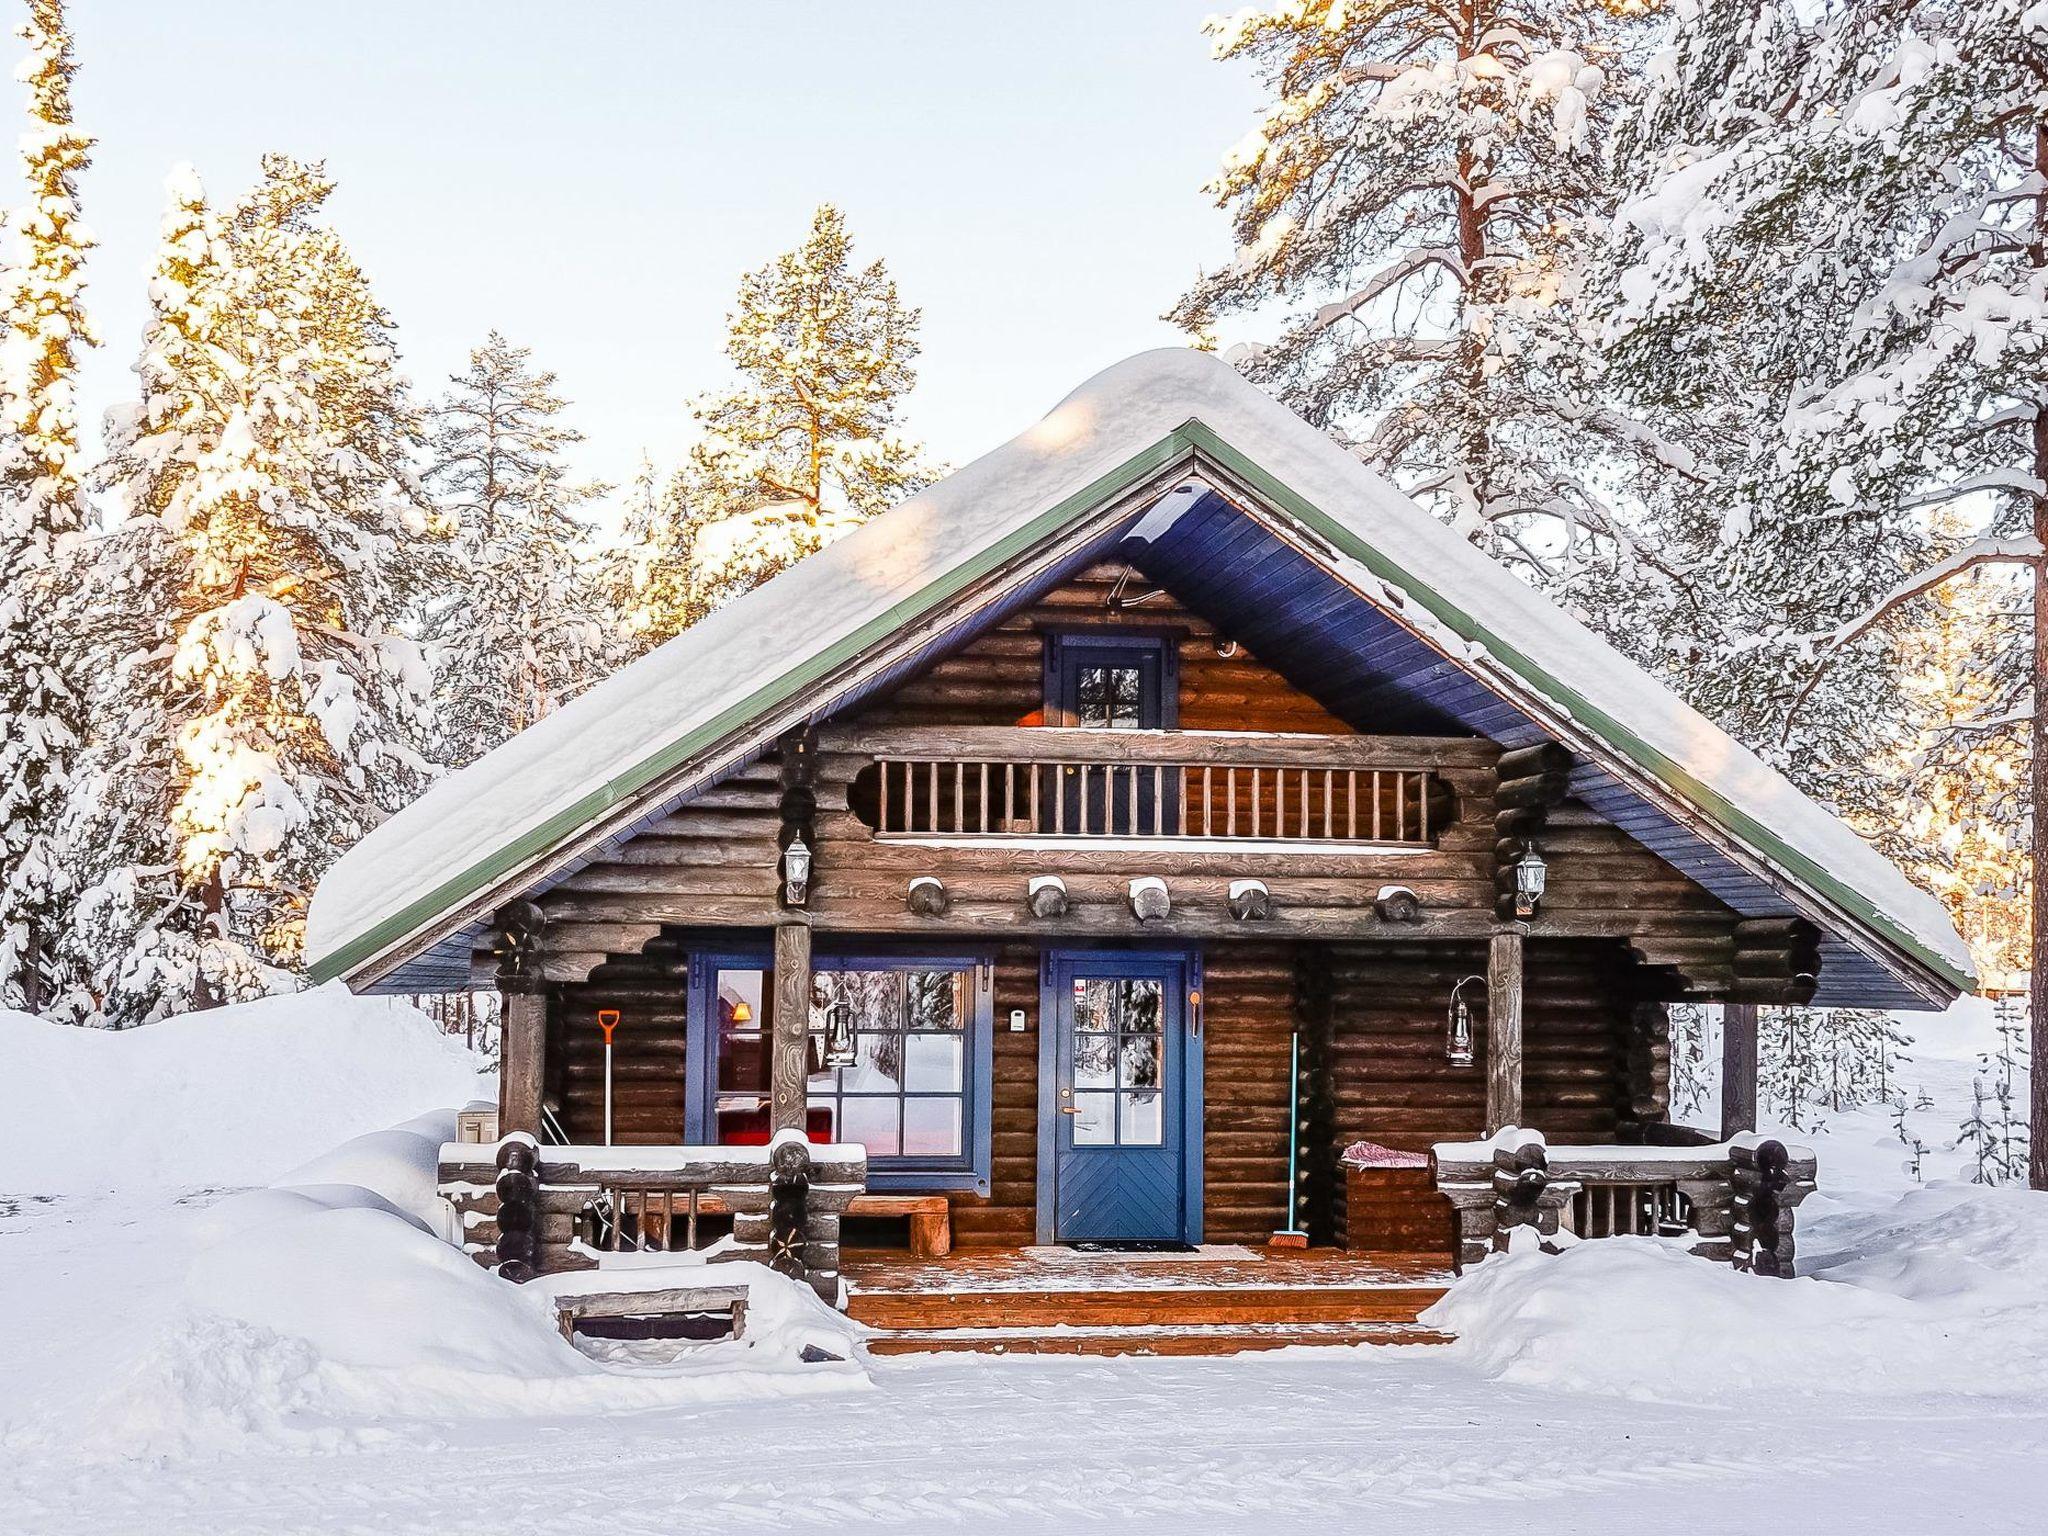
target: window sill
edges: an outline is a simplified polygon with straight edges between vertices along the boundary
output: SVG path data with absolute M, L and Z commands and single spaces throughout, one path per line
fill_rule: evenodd
M 886 1164 L 870 1163 L 867 1185 L 869 1191 L 879 1193 L 920 1193 L 963 1192 L 985 1194 L 989 1193 L 989 1180 L 971 1169 L 926 1169 L 891 1167 Z

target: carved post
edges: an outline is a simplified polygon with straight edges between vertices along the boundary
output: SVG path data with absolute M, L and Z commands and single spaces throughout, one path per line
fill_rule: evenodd
M 807 1211 L 811 1164 L 808 1144 L 797 1139 L 777 1140 L 770 1153 L 769 1265 L 778 1273 L 799 1280 L 806 1278 L 808 1234 Z
M 1490 1135 L 1504 1127 L 1523 1123 L 1523 1044 L 1524 924 L 1507 924 L 1495 930 L 1490 942 L 1488 975 L 1486 1132 Z
M 1728 1003 L 1723 1005 L 1721 1112 L 1721 1135 L 1723 1139 L 1755 1130 L 1757 1119 L 1758 1033 L 1759 1007 L 1756 1003 Z
M 545 911 L 531 901 L 511 902 L 498 916 L 494 951 L 498 959 L 497 983 L 501 998 L 501 1020 L 499 1132 L 502 1136 L 520 1133 L 539 1136 L 545 1076 L 547 996 L 543 968 Z
M 793 1130 L 803 1134 L 807 1124 L 807 1041 L 812 989 L 812 951 L 810 926 L 803 922 L 785 922 L 776 927 L 774 943 L 774 1001 L 771 1048 L 771 1117 L 774 1131 Z
M 502 1141 L 495 1160 L 498 1171 L 494 1187 L 499 1204 L 495 1219 L 500 1232 L 494 1248 L 499 1276 L 519 1285 L 533 1278 L 540 1266 L 540 1194 L 538 1153 L 531 1138 L 513 1134 Z

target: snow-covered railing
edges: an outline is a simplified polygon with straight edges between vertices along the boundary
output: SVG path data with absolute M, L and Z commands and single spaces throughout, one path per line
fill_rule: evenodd
M 466 1251 L 508 1278 L 602 1265 L 611 1254 L 700 1251 L 707 1260 L 764 1259 L 836 1300 L 839 1287 L 839 1226 L 843 1210 L 866 1186 L 866 1153 L 860 1145 L 810 1145 L 795 1133 L 786 1133 L 767 1147 L 540 1145 L 518 1134 L 489 1145 L 444 1144 L 440 1158 L 440 1193 L 455 1209 Z M 703 1215 L 731 1215 L 731 1236 L 700 1245 L 697 1223 Z
M 1094 730 L 1057 727 L 933 727 L 827 732 L 825 745 L 870 756 L 872 764 L 856 776 L 848 800 L 879 837 L 1007 839 L 1094 838 L 1427 847 L 1455 813 L 1451 790 L 1432 770 L 1443 753 L 1461 761 L 1472 755 L 1470 743 L 1281 733 Z
M 1430 1153 L 1435 1182 L 1456 1209 L 1459 1263 L 1468 1264 L 1518 1245 L 1522 1228 L 1537 1245 L 1553 1248 L 1560 1236 L 1581 1238 L 1644 1235 L 1692 1238 L 1691 1251 L 1767 1274 L 1792 1274 L 1792 1211 L 1815 1187 L 1816 1162 L 1812 1152 L 1748 1134 L 1724 1143 L 1688 1146 L 1616 1145 L 1551 1146 L 1534 1130 L 1510 1126 L 1483 1142 L 1437 1144 Z

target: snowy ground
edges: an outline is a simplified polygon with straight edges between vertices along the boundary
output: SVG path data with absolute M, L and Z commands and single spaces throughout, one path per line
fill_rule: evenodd
M 1462 1531 L 1507 1519 L 1520 1531 L 1623 1532 L 1752 1528 L 1868 1532 L 2037 1530 L 2048 1487 L 2048 1199 L 1950 1184 L 1910 1190 L 1885 1116 L 1842 1116 L 1819 1143 L 1828 1193 L 1802 1209 L 1800 1282 L 1763 1282 L 1639 1241 L 1585 1244 L 1559 1257 L 1489 1261 L 1444 1304 L 1461 1343 L 1445 1348 L 1298 1351 L 1221 1361 L 891 1360 L 802 1367 L 798 1341 L 845 1342 L 836 1320 L 768 1287 L 754 1346 L 709 1345 L 675 1360 L 606 1369 L 558 1344 L 539 1305 L 446 1254 L 419 1173 L 443 1120 L 417 1116 L 468 1096 L 472 1064 L 405 1009 L 324 997 L 245 1010 L 183 1040 L 51 1038 L 33 1021 L 0 1019 L 10 1072 L 0 1090 L 0 1213 L 0 1533 L 281 1532 L 1024 1530 Z M 328 1144 L 364 1136 L 306 1169 L 297 1127 Z M 1941 1058 L 1967 1086 L 1968 1040 Z M 82 1122 L 67 1160 L 46 1143 Z

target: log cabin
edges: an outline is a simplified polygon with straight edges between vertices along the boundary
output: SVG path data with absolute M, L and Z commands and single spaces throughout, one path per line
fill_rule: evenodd
M 442 1168 L 479 1258 L 512 1279 L 593 1263 L 619 1246 L 751 1252 L 923 1340 L 1051 1318 L 1030 1278 L 1067 1251 L 1231 1250 L 1217 1276 L 1246 1304 L 1275 1276 L 1301 1301 L 1315 1286 L 1424 1301 L 1442 1266 L 1476 1257 L 1517 1222 L 1581 1233 L 1687 1229 L 1710 1254 L 1790 1270 L 1790 1208 L 1814 1171 L 1794 1152 L 1727 1136 L 1754 1128 L 1756 1008 L 1777 1003 L 1936 1009 L 1974 981 L 1946 914 L 1823 808 L 1569 616 L 1210 355 L 1167 350 L 1113 366 L 1020 436 L 745 595 L 431 790 L 344 856 L 319 888 L 307 930 L 312 975 L 377 993 L 496 988 L 504 995 L 500 1100 Z M 1719 1135 L 1668 1124 L 1669 1006 L 1722 1004 L 1727 1062 Z M 1303 1305 L 1257 1322 L 1270 1343 L 1349 1315 Z

